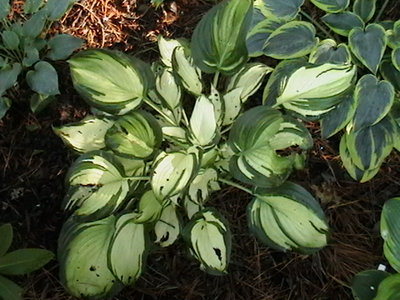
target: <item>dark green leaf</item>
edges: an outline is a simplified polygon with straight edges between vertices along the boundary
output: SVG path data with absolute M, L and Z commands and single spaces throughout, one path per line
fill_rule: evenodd
M 11 224 L 5 224 L 1 226 L 0 227 L 0 257 L 4 255 L 9 249 L 13 240 L 13 230 Z
M 82 46 L 84 42 L 82 39 L 72 36 L 68 34 L 58 34 L 49 40 L 48 44 L 49 50 L 46 56 L 53 60 L 62 60 L 66 59 L 76 50 Z
M 400 47 L 395 49 L 392 52 L 392 62 L 395 67 L 399 72 L 400 70 Z
M 25 4 L 24 5 L 24 11 L 26 14 L 30 14 L 35 13 L 40 9 L 43 4 L 43 0 L 26 0 Z
M 394 87 L 396 91 L 400 91 L 400 73 L 393 65 L 390 59 L 384 59 L 381 64 L 380 67 L 380 72 L 384 79 L 390 82 Z
M 31 38 L 35 38 L 39 36 L 42 32 L 44 29 L 46 22 L 47 17 L 47 13 L 45 9 L 43 8 L 31 16 L 31 18 L 26 21 L 23 26 L 23 35 Z
M 45 8 L 48 14 L 48 16 L 49 20 L 53 21 L 57 21 L 58 20 L 74 5 L 77 0 L 48 0 L 47 4 Z
M 12 103 L 10 99 L 6 97 L 0 97 L 0 121 L 3 118 L 11 106 Z
M 309 62 L 315 64 L 323 64 L 327 63 L 336 64 L 349 64 L 351 61 L 351 54 L 349 49 L 347 45 L 342 43 L 342 44 L 337 45 L 335 41 L 330 39 L 327 39 L 320 42 L 310 55 Z
M 399 240 L 400 232 L 400 218 L 398 217 L 400 212 L 400 197 L 395 197 L 397 198 L 392 198 L 386 201 L 384 205 L 382 210 L 381 217 L 380 229 L 381 235 L 384 241 L 384 254 L 386 258 L 389 262 L 392 267 L 398 272 L 400 272 L 400 238 Z
M 346 11 L 341 13 L 329 14 L 326 15 L 321 18 L 324 23 L 331 29 L 338 34 L 345 36 L 348 36 L 350 32 L 353 28 L 364 28 L 364 23 L 362 19 L 357 15 L 351 12 Z
M 292 21 L 280 27 L 274 31 L 272 33 L 268 38 L 264 46 L 263 51 L 265 55 L 278 59 L 286 59 L 302 57 L 310 53 L 317 44 L 318 40 L 315 36 L 316 32 L 314 26 L 310 23 L 302 21 Z
M 367 22 L 372 18 L 375 13 L 376 7 L 376 0 L 355 0 L 354 4 L 353 5 L 353 12 L 360 16 L 363 21 Z
M 49 262 L 55 256 L 52 252 L 42 249 L 21 249 L 8 253 L 0 258 L 0 273 L 8 275 L 22 275 L 27 274 L 36 270 L 40 268 Z
M 14 50 L 18 49 L 19 43 L 20 45 L 20 40 L 18 36 L 14 31 L 5 30 L 1 33 L 2 41 L 3 43 L 6 48 L 10 50 Z
M 0 298 L 3 300 L 23 300 L 22 296 L 23 290 L 23 289 L 12 281 L 0 275 Z
M 311 0 L 312 3 L 319 8 L 327 12 L 331 13 L 335 13 L 340 12 L 344 10 L 349 6 L 350 0 Z
M 0 95 L 2 95 L 5 91 L 13 86 L 17 80 L 18 76 L 20 73 L 22 69 L 21 65 L 18 63 L 16 63 L 11 66 L 8 66 L 0 70 Z
M 289 21 L 294 19 L 297 15 L 300 10 L 300 8 L 303 4 L 305 0 L 292 0 L 276 1 L 263 0 L 259 1 L 255 1 L 255 7 L 257 7 L 267 19 L 273 19 L 277 20 L 278 19 L 284 21 Z
M 10 1 L 8 0 L 4 0 L 0 1 L 0 20 L 5 18 L 7 17 L 9 13 L 11 8 L 10 5 Z
M 27 82 L 31 89 L 40 94 L 45 95 L 50 95 L 50 96 L 59 94 L 58 81 L 58 76 L 57 72 L 52 65 L 44 61 L 39 61 L 41 62 L 36 63 L 33 70 L 27 72 L 26 79 L 27 77 Z
M 395 300 L 400 299 L 400 274 L 393 274 L 382 281 L 378 288 L 378 292 L 374 300 Z
M 351 287 L 353 295 L 357 300 L 373 300 L 377 293 L 378 287 L 382 281 L 390 275 L 390 273 L 384 271 L 374 270 L 369 270 L 358 273 L 354 276 Z
M 364 30 L 360 28 L 356 28 L 352 29 L 349 35 L 349 44 L 352 51 L 357 58 L 370 70 L 374 73 L 376 73 L 381 60 L 385 51 L 386 46 L 387 42 L 387 38 L 383 27 L 377 24 L 370 24 Z
M 387 33 L 388 39 L 388 46 L 392 48 L 393 49 L 400 47 L 400 20 L 399 20 L 394 23 L 392 28 L 388 29 Z
M 26 67 L 30 67 L 39 61 L 39 51 L 34 47 L 27 46 L 26 48 L 25 46 L 25 56 L 23 60 L 23 66 Z
M 30 107 L 33 113 L 39 113 L 52 102 L 55 100 L 55 97 L 53 96 L 38 94 L 33 94 L 30 99 Z

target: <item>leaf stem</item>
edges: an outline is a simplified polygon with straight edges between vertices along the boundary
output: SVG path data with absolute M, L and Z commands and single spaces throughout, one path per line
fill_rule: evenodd
M 307 13 L 302 10 L 300 12 L 304 17 L 310 21 L 320 30 L 328 37 L 331 39 L 335 40 L 334 36 L 328 31 L 319 23 Z
M 220 73 L 218 70 L 214 75 L 213 84 L 214 88 L 217 89 L 219 79 Z
M 155 104 L 149 99 L 147 98 L 143 98 L 144 102 L 162 116 L 166 121 L 175 126 L 177 126 L 177 124 L 167 115 Z
M 252 191 L 249 189 L 239 184 L 227 179 L 219 178 L 218 177 L 218 181 L 219 181 L 226 184 L 239 189 L 248 193 L 252 195 L 254 195 Z
M 389 0 L 385 0 L 385 1 L 378 13 L 374 21 L 374 22 L 378 22 L 387 6 L 389 2 Z

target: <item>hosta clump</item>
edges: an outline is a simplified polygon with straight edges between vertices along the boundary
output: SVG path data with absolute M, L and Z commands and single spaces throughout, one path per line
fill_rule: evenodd
M 313 26 L 303 21 L 290 22 L 273 35 L 267 51 L 277 58 L 291 58 L 278 64 L 275 70 L 261 63 L 249 62 L 247 32 L 252 28 L 258 8 L 249 0 L 230 0 L 218 4 L 207 13 L 194 31 L 192 42 L 159 38 L 160 60 L 150 65 L 137 58 L 111 50 L 89 50 L 81 52 L 69 60 L 73 82 L 76 89 L 93 108 L 93 114 L 79 122 L 55 128 L 55 132 L 79 155 L 69 170 L 66 181 L 67 191 L 63 206 L 70 214 L 59 239 L 59 256 L 63 283 L 74 296 L 98 298 L 112 296 L 124 285 L 132 285 L 143 272 L 147 256 L 154 245 L 169 246 L 182 236 L 194 258 L 198 260 L 202 269 L 212 274 L 227 274 L 232 240 L 229 224 L 222 214 L 209 205 L 214 193 L 226 185 L 232 185 L 249 193 L 253 198 L 248 207 L 248 220 L 251 231 L 268 246 L 284 251 L 293 250 L 309 255 L 327 245 L 329 228 L 319 202 L 302 187 L 288 180 L 292 170 L 304 168 L 308 148 L 312 148 L 312 139 L 301 119 L 318 119 L 324 116 L 326 132 L 335 133 L 353 119 L 353 114 L 337 115 L 340 109 L 355 110 L 354 89 L 357 67 L 353 64 L 347 46 L 330 53 L 330 41 L 318 47 Z M 292 41 L 295 32 L 307 32 L 294 49 L 288 47 L 281 51 L 279 40 L 281 34 Z M 280 14 L 285 23 L 296 16 L 302 1 L 297 1 Z M 269 72 L 270 76 L 264 92 L 264 106 L 254 96 Z M 270 17 L 281 8 L 265 6 L 260 12 Z M 374 81 L 376 88 L 386 90 L 387 84 Z M 387 119 L 377 116 L 374 120 L 379 124 Z M 374 158 L 372 164 L 379 164 L 379 158 Z
M 53 22 L 59 20 L 65 13 L 77 0 L 50 0 L 46 2 L 42 0 L 26 0 L 24 6 L 24 21 L 16 20 L 11 22 L 7 17 L 11 9 L 11 5 L 9 0 L 2 0 L 0 6 L 0 33 L 1 37 L 0 48 L 0 119 L 4 116 L 11 105 L 11 100 L 7 95 L 7 90 L 15 86 L 23 73 L 28 85 L 34 93 L 30 100 L 30 106 L 33 112 L 38 112 L 41 110 L 60 93 L 58 79 L 58 75 L 56 70 L 49 61 L 57 61 L 66 59 L 77 49 L 81 47 L 83 43 L 81 39 L 65 34 L 58 34 L 48 39 L 46 37 L 47 31 Z
M 400 44 L 400 22 L 379 22 L 382 11 L 376 12 L 376 0 L 335 1 L 325 0 L 310 0 L 314 5 L 326 13 L 320 20 L 312 19 L 306 12 L 302 11 L 303 0 L 278 1 L 255 0 L 252 21 L 247 37 L 247 46 L 250 55 L 255 57 L 263 55 L 282 60 L 274 70 L 264 91 L 264 104 L 271 107 L 283 107 L 288 113 L 307 120 L 320 120 L 322 138 L 328 138 L 345 128 L 340 145 L 340 155 L 345 168 L 352 177 L 361 182 L 368 181 L 376 175 L 385 159 L 397 144 L 399 127 L 395 119 L 392 108 L 400 90 L 399 48 Z

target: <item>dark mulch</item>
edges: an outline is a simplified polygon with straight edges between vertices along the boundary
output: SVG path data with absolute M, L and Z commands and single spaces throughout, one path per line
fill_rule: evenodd
M 357 183 L 350 179 L 341 165 L 337 147 L 339 136 L 326 141 L 319 139 L 318 125 L 309 123 L 309 128 L 315 138 L 315 146 L 311 152 L 307 169 L 292 176 L 292 180 L 301 184 L 313 193 L 321 202 L 333 231 L 329 246 L 312 256 L 277 252 L 263 246 L 248 234 L 245 212 L 249 197 L 236 189 L 228 188 L 212 197 L 210 204 L 218 208 L 230 222 L 234 240 L 232 257 L 229 275 L 221 277 L 210 276 L 200 271 L 196 262 L 190 258 L 181 241 L 168 249 L 158 249 L 151 255 L 146 272 L 133 289 L 127 289 L 115 299 L 185 299 L 189 300 L 206 299 L 253 300 L 308 299 L 352 299 L 349 285 L 354 274 L 365 269 L 376 268 L 379 263 L 385 263 L 382 253 L 378 227 L 381 208 L 385 200 L 399 194 L 400 157 L 397 152 L 392 154 L 374 180 L 364 184 Z M 56 251 L 58 233 L 66 215 L 59 209 L 64 193 L 64 176 L 74 157 L 52 132 L 52 126 L 79 120 L 87 114 L 88 109 L 72 89 L 69 80 L 62 80 L 63 95 L 45 111 L 36 117 L 29 112 L 25 100 L 29 97 L 21 86 L 22 92 L 14 91 L 15 105 L 0 123 L 0 221 L 12 223 L 17 233 L 14 247 L 41 247 Z M 74 7 L 64 19 L 53 27 L 53 31 L 69 33 L 87 39 L 87 47 L 110 47 L 135 53 L 148 61 L 157 57 L 155 37 L 159 34 L 171 37 L 189 37 L 195 25 L 207 9 L 212 6 L 212 1 L 198 0 L 167 1 L 164 7 L 155 10 L 147 1 L 123 0 L 84 0 Z M 27 288 L 26 300 L 72 299 L 64 291 L 57 277 L 58 265 L 55 261 L 31 276 L 17 279 Z M 68 79 L 68 66 L 61 62 L 56 68 Z M 393 18 L 399 15 L 395 5 L 388 9 L 387 16 Z M 15 13 L 21 6 L 24 1 L 16 1 Z

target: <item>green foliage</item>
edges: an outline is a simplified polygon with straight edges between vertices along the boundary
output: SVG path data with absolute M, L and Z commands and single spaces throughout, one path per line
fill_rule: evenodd
M 50 261 L 54 256 L 52 252 L 41 249 L 34 249 L 32 248 L 15 250 L 9 252 L 9 249 L 12 243 L 13 237 L 13 230 L 11 224 L 7 224 L 0 226 L 0 299 L 5 300 L 22 300 L 23 289 L 17 284 L 2 275 L 25 275 L 39 269 Z
M 54 21 L 58 21 L 77 0 L 53 0 L 45 2 L 41 0 L 26 0 L 24 7 L 24 15 L 22 20 L 18 20 L 10 21 L 7 17 L 11 8 L 8 0 L 3 0 L 0 4 L 0 95 L 1 99 L 0 108 L 0 119 L 5 115 L 7 111 L 11 106 L 11 101 L 6 96 L 7 90 L 18 86 L 22 76 L 25 75 L 26 82 L 35 94 L 30 98 L 30 106 L 33 112 L 39 112 L 60 93 L 57 73 L 55 69 L 47 60 L 55 61 L 65 59 L 71 55 L 74 51 L 82 46 L 83 42 L 81 39 L 65 34 L 56 35 L 46 40 L 47 31 Z

